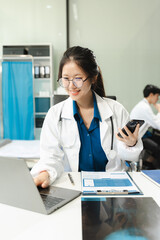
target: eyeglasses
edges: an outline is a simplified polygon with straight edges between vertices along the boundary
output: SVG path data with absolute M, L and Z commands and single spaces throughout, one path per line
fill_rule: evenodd
M 81 88 L 83 84 L 89 77 L 88 77 L 85 79 L 84 80 L 80 77 L 76 77 L 71 80 L 70 81 L 67 77 L 63 77 L 57 80 L 59 82 L 60 86 L 62 86 L 64 88 L 68 88 L 71 81 L 72 83 L 73 81 L 74 86 L 78 88 Z

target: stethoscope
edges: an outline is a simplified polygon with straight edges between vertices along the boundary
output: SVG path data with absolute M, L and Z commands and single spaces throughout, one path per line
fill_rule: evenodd
M 111 150 L 113 150 L 113 144 L 114 132 L 114 128 L 112 116 L 110 117 L 111 125 L 112 132 L 111 139 Z
M 111 125 L 111 133 L 112 131 L 111 138 L 111 146 L 110 150 L 108 154 L 108 156 L 110 159 L 114 159 L 115 158 L 117 154 L 115 150 L 113 150 L 113 146 L 114 134 L 114 128 L 112 116 L 110 117 Z M 60 118 L 59 121 L 63 120 L 62 119 L 60 114 Z
M 110 117 L 111 125 L 111 133 L 112 131 L 111 138 L 111 146 L 110 150 L 108 154 L 108 157 L 111 159 L 115 159 L 115 158 L 117 154 L 115 150 L 113 150 L 113 146 L 114 134 L 114 128 L 112 116 Z

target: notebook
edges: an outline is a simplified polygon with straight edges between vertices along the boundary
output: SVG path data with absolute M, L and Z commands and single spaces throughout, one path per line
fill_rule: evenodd
M 38 189 L 35 185 L 32 177 L 26 164 L 25 160 L 16 158 L 8 158 L 0 157 L 0 187 L 1 191 L 0 196 L 0 203 L 1 203 L 28 210 L 44 214 L 49 214 L 54 211 L 63 206 L 67 203 L 79 196 L 82 193 L 79 191 L 51 186 L 45 189 Z
M 156 240 L 160 239 L 160 208 L 154 200 L 150 197 L 102 197 L 90 198 L 84 197 L 81 202 L 82 214 L 82 232 L 83 240 Z
M 141 173 L 147 178 L 151 181 L 153 182 L 160 187 L 160 169 L 155 169 L 157 170 L 142 170 Z

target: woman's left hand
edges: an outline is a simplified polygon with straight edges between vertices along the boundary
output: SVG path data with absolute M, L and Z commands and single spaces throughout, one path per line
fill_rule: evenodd
M 123 133 L 122 129 L 119 129 L 119 133 L 121 134 L 122 138 L 118 136 L 118 134 L 116 135 L 117 139 L 123 142 L 128 146 L 131 147 L 135 145 L 136 145 L 137 141 L 138 141 L 138 137 L 139 127 L 140 127 L 138 123 L 135 130 L 133 133 L 125 126 L 124 128 L 128 135 L 127 137 L 127 135 Z

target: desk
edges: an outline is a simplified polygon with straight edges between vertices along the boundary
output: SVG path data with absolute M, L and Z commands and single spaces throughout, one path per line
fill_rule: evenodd
M 82 240 L 81 209 L 81 197 L 79 197 L 74 200 L 48 216 L 16 208 L 2 204 L 0 204 L 0 239 L 7 240 L 36 240 L 34 239 L 42 240 L 46 239 L 51 240 L 55 239 L 56 240 Z M 153 197 L 156 202 L 160 207 L 160 188 L 142 175 L 140 172 L 132 172 L 131 175 L 134 180 L 138 185 L 144 194 L 143 197 Z M 80 174 L 72 172 L 72 175 L 75 182 L 75 186 L 72 185 L 68 178 L 67 173 L 64 173 L 62 177 L 55 182 L 54 185 L 64 187 L 80 190 L 81 188 Z
M 35 163 L 39 160 L 40 156 L 40 141 L 38 140 L 11 140 L 5 139 L 3 140 L 7 142 L 3 145 L 2 144 L 2 147 L 0 143 L 0 156 L 2 157 L 6 157 L 24 159 L 26 162 L 28 167 L 31 168 L 33 167 Z M 2 143 L 3 144 L 3 141 Z M 0 142 L 1 143 L 1 141 Z

